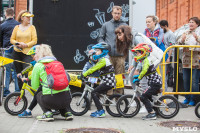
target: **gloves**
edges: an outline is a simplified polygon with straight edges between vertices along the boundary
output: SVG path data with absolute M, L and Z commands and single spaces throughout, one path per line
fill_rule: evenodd
M 77 78 L 80 80 L 82 80 L 84 77 L 82 73 L 80 74 L 82 75 L 78 75 Z
M 133 78 L 135 79 L 139 77 L 139 75 L 134 75 Z
M 141 81 L 137 78 L 133 80 L 133 84 L 134 83 Z

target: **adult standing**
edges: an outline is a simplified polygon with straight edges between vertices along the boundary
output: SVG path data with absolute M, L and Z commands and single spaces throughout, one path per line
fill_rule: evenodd
M 15 20 L 14 19 L 14 10 L 12 8 L 8 8 L 5 13 L 6 19 L 1 25 L 1 40 L 3 45 L 1 46 L 4 48 L 9 48 L 7 47 L 11 46 L 10 39 L 12 33 L 15 26 L 21 24 Z M 18 81 L 16 72 L 15 67 L 13 63 L 12 63 L 5 65 L 6 69 L 6 76 L 4 92 L 4 97 L 6 97 L 10 92 L 9 88 L 10 80 L 10 76 L 11 74 L 14 80 L 15 86 L 15 91 L 18 92 L 19 90 Z M 9 58 L 13 58 L 13 48 L 8 49 L 10 50 L 5 50 L 5 57 Z
M 150 15 L 146 17 L 146 24 L 147 28 L 145 29 L 144 34 L 145 35 L 148 37 L 158 37 L 158 42 L 160 45 L 163 40 L 164 35 L 163 30 L 158 23 L 158 17 L 157 17 L 153 15 Z
M 200 55 L 200 50 L 199 48 L 183 48 L 182 62 L 183 72 L 183 80 L 185 92 L 190 92 L 190 84 L 191 68 L 192 70 L 192 92 L 199 92 L 199 77 L 200 65 L 199 61 Z M 198 17 L 193 17 L 189 19 L 189 29 L 185 31 L 181 37 L 178 41 L 179 44 L 182 45 L 200 45 L 200 21 Z M 196 101 L 195 102 L 196 98 L 195 95 L 185 95 L 185 100 L 182 102 L 191 106 L 194 106 Z M 193 49 L 193 54 L 192 63 L 192 67 L 191 64 L 191 50 Z
M 168 21 L 166 20 L 161 20 L 159 23 L 161 28 L 163 29 L 164 33 L 164 38 L 163 42 L 164 42 L 166 50 L 169 46 L 175 45 L 176 39 L 176 38 L 173 32 L 169 29 L 168 25 Z M 166 65 L 165 70 L 166 70 L 165 73 L 166 74 L 165 79 L 165 86 L 166 90 L 168 88 L 168 84 L 167 83 L 168 77 L 166 73 L 168 68 L 170 64 L 168 64 Z M 170 60 L 172 53 L 173 50 L 171 48 L 168 52 L 168 57 L 166 61 L 166 63 L 169 63 L 170 61 Z
M 129 26 L 121 25 L 123 26 L 119 26 L 115 31 L 116 36 L 117 35 L 116 39 L 117 49 L 119 53 L 124 53 L 124 55 L 127 55 L 129 50 L 133 48 L 138 44 L 140 43 L 144 43 L 150 45 L 152 47 L 152 51 L 149 58 L 151 58 L 152 61 L 155 67 L 157 67 L 159 63 L 160 63 L 162 59 L 163 51 L 156 46 L 150 39 L 141 33 L 137 32 L 135 29 L 131 29 L 131 27 Z M 137 72 L 134 74 L 139 74 L 139 72 L 141 69 L 141 63 L 139 63 L 136 69 Z M 133 59 L 133 62 L 131 66 L 130 66 L 128 71 L 129 71 L 134 67 L 136 67 L 136 63 Z
M 14 47 L 14 53 L 13 55 L 15 60 L 18 60 L 29 63 L 32 61 L 32 57 L 30 55 L 26 55 L 32 47 L 34 45 L 37 43 L 37 35 L 36 31 L 35 26 L 31 25 L 30 22 L 30 17 L 34 17 L 34 15 L 27 11 L 23 10 L 18 14 L 17 21 L 21 23 L 20 25 L 15 26 L 14 31 L 13 29 L 12 35 L 10 41 L 12 44 L 16 46 L 17 44 L 17 47 Z M 27 65 L 28 64 L 24 64 L 17 62 L 14 63 L 16 68 L 17 73 L 20 73 Z M 21 90 L 22 86 L 22 81 L 20 80 L 18 80 L 19 87 Z
M 99 44 L 101 42 L 105 42 L 111 46 L 111 50 L 109 54 L 110 56 L 110 60 L 112 64 L 113 65 L 115 70 L 115 74 L 120 74 L 125 72 L 125 55 L 117 52 L 115 38 L 116 40 L 115 29 L 121 25 L 128 25 L 120 19 L 122 14 L 122 8 L 119 6 L 113 6 L 112 11 L 112 16 L 113 18 L 109 21 L 104 23 L 100 31 L 100 34 L 98 40 Z M 117 88 L 119 89 L 115 89 L 115 93 L 123 94 L 124 90 L 123 88 Z M 109 95 L 113 94 L 112 93 L 110 90 Z

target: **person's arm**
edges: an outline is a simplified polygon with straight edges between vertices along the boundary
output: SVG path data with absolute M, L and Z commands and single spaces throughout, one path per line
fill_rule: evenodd
M 3 32 L 2 25 L 0 25 L 0 47 L 3 47 Z
M 176 38 L 174 34 L 170 34 L 172 35 L 169 37 L 169 46 L 175 45 L 176 39 Z M 170 61 L 170 58 L 172 54 L 173 50 L 173 48 L 169 50 L 168 57 L 167 61 Z
M 84 73 L 83 74 L 84 78 L 85 77 L 100 69 L 106 65 L 106 60 L 107 59 L 103 58 L 98 62 L 95 64 L 97 65 L 95 65 L 89 69 Z
M 35 26 L 32 25 L 31 32 L 31 41 L 27 43 L 28 47 L 32 47 L 33 45 L 37 44 L 37 35 L 36 31 Z
M 84 73 L 89 69 L 88 64 L 88 63 L 87 61 L 85 65 L 84 65 L 82 73 Z
M 149 61 L 146 57 L 146 59 L 144 59 L 144 61 L 143 65 L 142 70 L 138 78 L 140 80 L 144 77 L 148 70 L 150 65 Z
M 40 66 L 44 64 L 38 63 L 37 62 L 33 69 L 32 73 L 31 84 L 32 88 L 36 90 L 39 88 L 40 84 L 40 69 L 38 68 L 42 67 Z
M 16 26 L 15 27 L 13 31 L 10 39 L 10 43 L 14 45 L 19 41 L 16 40 L 16 36 L 18 29 L 18 25 Z
M 103 42 L 105 42 L 106 28 L 105 24 L 103 24 L 100 31 L 98 39 L 97 38 L 98 43 Z
M 162 40 L 163 42 L 164 33 L 163 29 L 160 28 L 158 39 L 158 43 L 161 44 Z

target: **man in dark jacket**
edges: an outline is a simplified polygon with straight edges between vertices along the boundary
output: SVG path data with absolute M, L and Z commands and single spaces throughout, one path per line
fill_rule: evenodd
M 119 6 L 113 6 L 112 10 L 112 14 L 113 18 L 109 21 L 104 23 L 101 29 L 100 34 L 98 40 L 99 44 L 101 42 L 105 42 L 111 46 L 111 50 L 109 56 L 110 54 L 110 60 L 112 64 L 113 65 L 115 70 L 115 74 L 120 74 L 125 72 L 125 58 L 123 54 L 119 54 L 117 51 L 115 39 L 116 39 L 115 30 L 115 29 L 121 25 L 127 25 L 126 23 L 120 20 L 120 18 L 122 14 L 122 8 Z M 123 92 L 123 88 L 115 89 L 116 91 L 114 92 L 122 94 Z M 109 92 L 109 95 L 112 95 L 112 92 Z
M 0 47 L 6 48 L 10 46 L 11 46 L 10 39 L 10 38 L 12 34 L 12 32 L 15 26 L 21 24 L 15 20 L 14 20 L 13 16 L 14 18 L 14 10 L 11 8 L 9 8 L 7 9 L 5 14 L 6 18 L 5 22 L 1 24 L 1 35 L 0 33 L 2 44 L 1 42 L 2 46 Z M 9 89 L 10 77 L 11 72 L 12 74 L 12 75 L 15 81 L 15 91 L 20 91 L 19 89 L 17 77 L 16 71 L 13 64 L 7 64 L 6 67 L 6 79 L 4 91 L 4 97 L 8 95 L 10 93 Z M 12 48 L 8 50 L 5 50 L 5 57 L 9 58 L 13 58 L 12 57 L 13 48 Z M 12 70 L 14 71 L 11 71 Z

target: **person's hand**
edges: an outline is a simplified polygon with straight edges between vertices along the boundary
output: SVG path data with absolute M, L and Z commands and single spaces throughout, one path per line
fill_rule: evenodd
M 138 83 L 140 80 L 137 78 L 133 80 L 133 83 Z
M 196 33 L 194 32 L 192 32 L 193 35 L 196 40 L 198 39 L 198 37 Z
M 21 78 L 22 76 L 21 72 L 20 74 L 19 72 L 17 75 L 18 78 Z
M 139 77 L 139 75 L 134 75 L 133 78 L 135 79 Z
M 29 46 L 25 43 L 23 42 L 22 42 L 21 41 L 22 48 L 25 48 Z
M 23 42 L 18 42 L 18 43 L 17 47 L 22 48 L 23 48 Z
M 135 67 L 131 66 L 128 68 L 128 73 L 130 73 L 130 71 Z
M 169 57 L 166 61 L 166 63 L 169 63 L 170 62 L 170 58 Z
M 186 34 L 184 33 L 183 33 L 181 42 L 184 43 L 184 42 L 186 38 Z
M 27 81 L 28 81 L 28 78 L 21 78 L 22 82 Z

